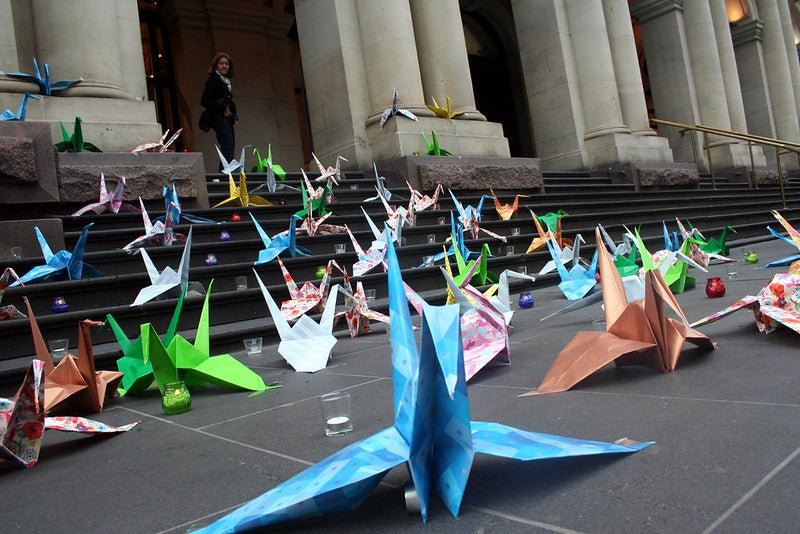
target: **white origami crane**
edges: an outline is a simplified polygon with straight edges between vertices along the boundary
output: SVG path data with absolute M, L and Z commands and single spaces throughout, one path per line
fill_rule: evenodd
M 580 244 L 585 242 L 581 235 L 582 234 L 577 234 L 573 242 L 573 247 L 568 246 L 560 247 L 557 240 L 552 240 L 551 243 L 555 252 L 565 266 L 572 261 L 573 267 L 579 265 L 580 255 Z M 542 268 L 538 274 L 543 275 L 556 270 L 557 266 L 555 260 L 551 259 Z
M 496 295 L 489 296 L 489 301 L 493 303 L 498 310 L 503 314 L 506 325 L 510 325 L 514 312 L 511 307 L 509 287 L 509 278 L 514 278 L 520 280 L 528 280 L 535 283 L 535 277 L 509 270 L 505 270 L 500 274 L 498 283 L 491 287 L 489 292 L 496 291 Z
M 385 261 L 385 257 L 387 250 L 387 242 L 383 239 L 379 239 L 373 240 L 369 249 L 365 252 L 360 245 L 350 230 L 346 227 L 358 258 L 357 262 L 352 265 L 353 276 L 362 276 L 370 271 L 379 265 L 383 265 L 384 272 L 389 269 Z
M 326 367 L 331 352 L 337 341 L 332 334 L 332 330 L 339 285 L 333 286 L 327 299 L 320 323 L 318 323 L 306 315 L 302 315 L 294 325 L 290 326 L 258 274 L 253 270 L 281 340 L 278 351 L 285 360 L 298 372 L 316 372 Z
M 146 269 L 150 278 L 151 285 L 141 289 L 131 306 L 139 306 L 175 288 L 187 289 L 188 285 L 190 256 L 191 252 L 191 242 L 192 228 L 190 227 L 177 272 L 168 265 L 160 274 L 144 248 L 139 251 L 145 264 Z
M 140 144 L 130 152 L 136 154 L 143 152 L 165 153 L 174 142 L 175 142 L 182 132 L 182 128 L 174 133 L 165 143 L 165 140 L 170 132 L 168 128 L 157 142 L 151 142 Z
M 363 200 L 363 202 L 369 202 L 381 199 L 382 198 L 387 202 L 391 202 L 393 198 L 400 200 L 404 200 L 403 198 L 393 193 L 388 189 L 384 185 L 386 178 L 378 174 L 377 168 L 375 163 L 373 163 L 373 167 L 376 183 L 375 187 L 378 193 L 377 195 Z
M 438 209 L 438 197 L 443 191 L 443 186 L 438 183 L 433 195 L 433 196 L 424 195 L 412 187 L 408 180 L 407 183 L 411 195 L 414 209 L 417 212 L 423 211 L 429 208 L 436 210 Z
M 629 231 L 623 234 L 623 240 L 621 244 L 617 245 L 601 224 L 597 225 L 603 237 L 609 248 L 609 252 L 614 260 L 620 255 L 625 255 L 630 253 L 633 247 L 633 241 Z
M 125 177 L 120 177 L 113 193 L 108 192 L 103 172 L 101 173 L 98 202 L 91 203 L 76 211 L 72 216 L 79 216 L 87 212 L 91 211 L 98 214 L 108 211 L 113 213 L 117 213 L 121 210 L 126 211 L 136 212 L 141 211 L 134 206 L 122 202 L 126 181 Z
M 246 149 L 249 145 L 243 146 L 241 151 L 240 160 L 232 159 L 229 163 L 220 150 L 219 146 L 215 145 L 218 155 L 223 167 L 221 172 L 230 176 L 239 168 L 244 173 L 245 165 Z
M 337 156 L 335 167 L 324 167 L 314 153 L 312 151 L 312 156 L 321 174 L 322 175 L 314 180 L 320 182 L 330 179 L 335 185 L 339 185 L 338 181 L 342 179 L 342 176 L 340 168 L 340 161 L 348 161 L 347 159 L 341 156 Z
M 394 87 L 391 107 L 386 109 L 384 111 L 380 120 L 380 128 L 382 129 L 387 121 L 393 116 L 399 114 L 417 122 L 419 122 L 416 116 L 408 110 L 399 108 L 399 96 L 396 89 Z

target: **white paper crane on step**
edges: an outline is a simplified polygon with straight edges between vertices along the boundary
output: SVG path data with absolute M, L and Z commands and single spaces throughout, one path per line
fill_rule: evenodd
M 192 228 L 190 228 L 177 272 L 168 265 L 163 271 L 159 272 L 155 266 L 144 248 L 139 250 L 151 281 L 151 285 L 141 289 L 131 306 L 138 306 L 156 298 L 174 288 L 184 289 L 188 288 L 189 269 L 191 250 L 191 244 Z
M 339 285 L 333 286 L 327 299 L 319 324 L 304 313 L 294 325 L 290 326 L 258 274 L 253 270 L 281 340 L 277 352 L 298 372 L 316 372 L 326 367 L 331 352 L 337 341 L 332 334 L 332 330 Z

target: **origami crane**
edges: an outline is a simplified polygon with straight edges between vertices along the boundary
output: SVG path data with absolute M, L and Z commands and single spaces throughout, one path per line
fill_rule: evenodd
M 26 92 L 23 96 L 17 113 L 7 109 L 0 113 L 0 121 L 25 121 L 27 110 L 27 105 L 30 98 L 40 99 L 40 97 Z
M 337 341 L 332 334 L 332 330 L 339 285 L 334 285 L 329 294 L 319 323 L 304 314 L 300 316 L 294 325 L 290 326 L 283 311 L 279 308 L 256 272 L 256 277 L 269 310 L 281 339 L 278 350 L 282 357 L 298 372 L 315 372 L 325 368 L 331 352 Z
M 393 193 L 384 186 L 386 178 L 378 174 L 377 168 L 375 163 L 373 163 L 373 168 L 375 176 L 376 184 L 375 186 L 378 193 L 376 196 L 370 197 L 361 202 L 369 202 L 381 199 L 382 198 L 387 202 L 391 202 L 393 198 L 399 200 L 404 200 L 403 198 Z
M 382 129 L 387 121 L 392 117 L 399 114 L 418 123 L 417 117 L 411 112 L 405 109 L 399 108 L 399 97 L 396 88 L 393 91 L 392 103 L 391 107 L 384 110 L 380 120 L 380 128 Z
M 443 186 L 440 184 L 437 185 L 432 196 L 424 195 L 412 187 L 408 180 L 407 183 L 412 198 L 413 206 L 415 212 L 420 212 L 430 208 L 437 211 L 439 209 L 438 198 L 443 191 Z
M 379 230 L 372 219 L 362 207 L 362 211 L 369 226 L 372 232 L 374 237 L 374 241 L 378 241 L 385 242 L 385 234 Z M 395 243 L 402 243 L 402 233 L 403 223 L 396 226 L 395 230 L 391 232 L 392 238 Z
M 534 238 L 525 253 L 530 254 L 550 242 L 551 238 L 554 238 L 559 247 L 573 247 L 572 240 L 562 237 L 561 219 L 568 214 L 562 210 L 552 214 L 552 212 L 540 217 L 530 210 L 532 218 L 537 230 L 538 236 Z M 547 231 L 542 226 L 542 222 L 546 223 Z
M 182 132 L 182 128 L 178 129 L 167 141 L 167 137 L 169 134 L 169 129 L 167 129 L 159 140 L 159 141 L 141 144 L 134 148 L 131 153 L 136 154 L 144 152 L 164 153 L 168 151 L 169 147 L 176 141 Z
M 102 152 L 98 147 L 84 140 L 82 130 L 82 118 L 76 116 L 72 137 L 68 134 L 62 122 L 60 122 L 63 141 L 54 145 L 58 152 L 72 152 L 76 153 L 85 151 L 98 152 Z
M 192 223 L 199 224 L 217 224 L 213 220 L 183 212 L 181 207 L 179 198 L 174 181 L 171 188 L 165 186 L 162 190 L 162 194 L 165 204 L 165 215 L 158 217 L 155 221 L 165 222 L 167 217 L 166 213 L 172 211 L 171 218 L 174 226 L 180 224 L 182 218 Z
M 571 262 L 575 266 L 579 265 L 580 259 L 580 245 L 585 242 L 580 234 L 577 234 L 573 242 L 572 247 L 566 246 L 563 247 L 559 246 L 557 241 L 553 240 L 549 241 L 551 246 L 556 255 L 560 258 L 563 265 L 565 265 Z M 540 270 L 538 274 L 541 275 L 551 272 L 557 268 L 555 260 L 550 259 Z
M 780 223 L 788 233 L 790 237 L 786 237 L 775 231 L 771 227 L 766 227 L 772 235 L 797 248 L 800 249 L 800 233 L 778 212 L 773 209 L 772 214 Z M 770 262 L 763 267 L 766 268 L 777 266 L 788 265 L 797 260 L 800 259 L 800 254 L 794 255 Z
M 242 149 L 239 160 L 233 159 L 229 162 L 222 153 L 218 145 L 215 146 L 222 168 L 221 173 L 231 176 L 238 170 L 243 174 L 245 167 L 245 161 L 247 145 L 243 146 Z
M 520 198 L 527 198 L 527 195 L 516 195 L 512 204 L 501 204 L 494 191 L 490 189 L 491 195 L 494 201 L 496 211 L 501 220 L 510 220 L 517 211 Z
M 446 102 L 444 107 L 439 106 L 434 97 L 431 97 L 433 104 L 431 105 L 426 104 L 426 107 L 432 111 L 437 117 L 447 119 L 452 119 L 460 115 L 464 114 L 464 112 L 459 110 L 451 110 L 451 101 L 450 97 L 446 97 Z
M 4 305 L 0 307 L 0 321 L 5 320 L 27 318 L 15 305 Z M 0 302 L 2 302 L 2 298 L 5 290 L 9 283 L 9 279 L 13 276 L 17 281 L 17 283 L 20 283 L 20 278 L 12 268 L 6 267 L 0 277 Z
M 241 162 L 234 159 L 229 163 L 222 154 L 218 146 L 216 148 L 223 167 L 222 172 L 228 175 L 229 181 L 229 197 L 213 206 L 215 208 L 229 203 L 235 205 L 243 207 L 256 206 L 270 206 L 273 204 L 259 195 L 252 195 L 248 193 L 246 177 L 244 170 L 245 153 L 246 147 L 243 147 L 240 158 Z M 237 185 L 232 175 L 236 169 L 239 169 L 239 183 Z
M 450 247 L 441 253 L 438 253 L 432 257 L 432 263 L 436 263 L 444 258 L 455 255 L 455 250 L 458 249 L 462 258 L 468 261 L 479 258 L 483 254 L 486 259 L 493 257 L 488 247 L 488 245 L 479 252 L 469 250 L 465 243 L 463 226 L 455 223 L 455 218 L 452 211 L 450 212 L 451 224 L 451 236 L 446 240 L 450 241 Z M 423 267 L 427 265 L 423 263 L 418 267 Z
M 450 513 L 457 517 L 466 487 L 475 452 L 520 460 L 635 452 L 651 444 L 624 440 L 625 444 L 588 441 L 525 431 L 497 423 L 470 421 L 460 329 L 458 306 L 435 307 L 424 304 L 421 349 L 417 348 L 396 254 L 390 245 L 389 256 L 389 285 L 395 422 L 392 426 L 339 451 L 201 530 L 206 533 L 239 532 L 306 517 L 352 510 L 358 506 L 392 468 L 406 464 L 411 477 L 409 489 L 416 493 L 423 522 L 428 518 L 431 490 L 439 494 Z
M 338 186 L 339 185 L 338 181 L 342 179 L 342 174 L 340 168 L 341 161 L 348 161 L 347 159 L 341 156 L 337 156 L 336 160 L 335 167 L 324 167 L 314 153 L 312 151 L 312 156 L 319 170 L 321 175 L 314 180 L 318 182 L 329 181 Z
M 31 363 L 21 385 L 13 399 L 0 399 L 0 461 L 4 456 L 28 468 L 32 467 L 38 462 L 44 430 L 53 430 L 91 434 L 111 434 L 125 432 L 137 426 L 140 421 L 117 427 L 82 417 L 69 416 L 45 417 L 45 362 L 35 359 Z
M 284 317 L 288 321 L 292 321 L 299 318 L 302 315 L 312 310 L 321 311 L 325 310 L 323 302 L 326 298 L 328 294 L 331 282 L 331 270 L 334 265 L 341 271 L 341 269 L 335 260 L 329 260 L 322 278 L 319 287 L 313 285 L 310 281 L 306 281 L 300 289 L 296 284 L 279 257 L 277 259 L 283 274 L 284 279 L 290 294 L 290 299 L 281 303 L 281 311 Z
M 493 285 L 489 292 L 488 296 L 490 301 L 503 315 L 506 325 L 510 326 L 514 312 L 511 306 L 509 287 L 509 279 L 514 278 L 520 280 L 527 280 L 531 282 L 535 282 L 535 277 L 506 269 L 499 276 L 499 280 L 497 284 Z
M 454 247 L 453 251 L 455 258 L 457 267 L 459 274 L 454 276 L 451 271 L 448 256 L 444 256 L 445 264 L 445 269 L 449 275 L 453 277 L 455 281 L 458 285 L 475 282 L 480 286 L 486 285 L 488 283 L 497 283 L 499 279 L 495 273 L 489 271 L 487 259 L 491 256 L 488 244 L 484 243 L 482 247 L 482 252 L 477 259 L 465 261 L 458 246 Z
M 344 226 L 325 223 L 326 220 L 333 215 L 333 212 L 327 212 L 319 218 L 315 219 L 313 214 L 314 210 L 313 206 L 314 200 L 310 198 L 307 199 L 306 209 L 301 212 L 305 214 L 301 217 L 296 213 L 294 217 L 302 218 L 302 224 L 296 231 L 299 233 L 306 233 L 308 236 L 343 233 L 347 230 Z
M 368 301 L 365 295 L 364 287 L 362 282 L 358 281 L 356 285 L 356 291 L 353 292 L 350 279 L 345 270 L 342 270 L 343 278 L 343 286 L 339 288 L 345 299 L 345 310 L 336 314 L 334 318 L 334 326 L 341 317 L 345 318 L 352 339 L 360 334 L 371 333 L 370 321 L 377 321 L 389 325 L 390 323 L 389 317 L 382 313 L 370 309 Z
M 46 374 L 44 402 L 44 410 L 50 414 L 79 413 L 98 413 L 102 411 L 105 400 L 113 397 L 124 373 L 104 370 L 96 371 L 95 366 L 90 329 L 93 326 L 102 326 L 100 322 L 85 320 L 80 322 L 78 331 L 79 351 L 77 358 L 71 354 L 64 356 L 55 366 L 39 327 L 27 297 L 23 297 L 27 308 L 35 350 L 36 358 L 43 361 Z
M 304 171 L 301 169 L 302 178 L 301 185 L 301 201 L 304 208 L 293 215 L 301 218 L 305 217 L 310 213 L 315 216 L 321 217 L 328 214 L 327 205 L 333 195 L 330 185 L 324 187 L 314 188 Z
M 408 208 L 401 206 L 390 206 L 384 198 L 380 197 L 382 203 L 387 214 L 387 222 L 392 232 L 392 237 L 395 242 L 397 240 L 398 232 L 402 232 L 402 226 L 414 227 L 416 223 L 416 214 L 412 197 L 411 201 L 410 199 Z
M 273 182 L 276 175 L 281 181 L 285 180 L 286 171 L 279 165 L 272 162 L 271 142 L 268 146 L 267 158 L 262 158 L 257 148 L 254 148 L 253 153 L 258 163 L 252 168 L 251 172 L 256 173 L 273 173 Z
M 296 216 L 291 216 L 288 230 L 280 233 L 270 238 L 266 232 L 256 219 L 252 213 L 249 214 L 261 238 L 265 248 L 260 251 L 257 259 L 255 265 L 265 264 L 271 261 L 283 253 L 288 251 L 288 256 L 293 258 L 297 256 L 311 256 L 312 254 L 308 249 L 296 245 Z
M 430 143 L 424 133 L 421 133 L 421 136 L 426 146 L 426 150 L 419 155 L 438 156 L 452 156 L 452 153 L 440 147 L 436 131 L 431 130 L 431 139 Z
M 690 327 L 684 314 L 668 285 L 659 271 L 650 270 L 645 273 L 645 298 L 628 304 L 621 278 L 607 250 L 603 244 L 600 232 L 596 229 L 596 236 L 607 332 L 578 332 L 559 354 L 539 387 L 525 395 L 566 391 L 596 371 L 613 361 L 618 365 L 644 364 L 662 372 L 675 371 L 681 352 L 681 348 L 686 340 L 702 348 L 712 349 L 716 346 L 708 337 Z M 677 315 L 678 319 L 667 317 L 667 306 Z
M 39 93 L 46 96 L 51 96 L 54 92 L 58 92 L 67 89 L 83 80 L 59 81 L 51 82 L 49 66 L 47 63 L 44 63 L 44 74 L 43 76 L 37 60 L 34 56 L 33 60 L 34 70 L 34 74 L 15 72 L 10 73 L 6 72 L 5 75 L 38 85 Z
M 690 228 L 693 232 L 697 232 L 701 238 L 705 241 L 705 244 L 701 246 L 702 250 L 708 253 L 724 256 L 729 256 L 730 250 L 726 243 L 729 232 L 737 233 L 735 229 L 731 226 L 727 225 L 723 228 L 719 238 L 705 238 L 703 234 L 688 221 L 687 222 Z
M 679 219 L 675 218 L 680 232 L 685 242 L 680 244 L 677 238 L 677 234 L 673 233 L 672 246 L 669 250 L 676 250 L 684 253 L 697 263 L 703 267 L 707 267 L 710 263 L 711 259 L 716 259 L 722 262 L 734 262 L 735 260 L 727 257 L 715 252 L 709 252 L 705 250 L 707 243 L 701 232 L 696 228 L 690 227 L 688 231 Z M 685 245 L 688 240 L 688 249 L 683 249 Z M 664 228 L 665 233 L 667 228 Z
M 356 239 L 350 230 L 346 227 L 355 251 L 358 258 L 357 262 L 352 265 L 353 276 L 362 276 L 372 270 L 379 265 L 383 265 L 385 271 L 386 267 L 384 260 L 386 252 L 386 241 L 382 239 L 373 240 L 369 249 L 365 252 Z
M 661 250 L 651 255 L 647 249 L 637 229 L 632 235 L 634 239 L 642 260 L 642 270 L 646 271 L 659 270 L 673 293 L 680 293 L 687 289 L 695 287 L 696 282 L 694 277 L 688 276 L 688 267 L 692 266 L 707 273 L 707 270 L 687 255 L 692 245 L 702 242 L 694 238 L 686 238 L 678 251 Z
M 458 220 L 463 227 L 464 231 L 469 233 L 473 239 L 477 239 L 481 231 L 504 242 L 507 242 L 507 238 L 480 227 L 482 217 L 481 213 L 485 197 L 481 197 L 476 208 L 471 205 L 464 207 L 456 197 L 452 190 L 448 190 L 458 213 Z
M 140 197 L 139 199 L 145 233 L 124 246 L 122 250 L 131 250 L 138 247 L 151 246 L 168 246 L 173 244 L 173 242 L 181 242 L 186 241 L 186 237 L 182 234 L 174 232 L 174 218 L 181 210 L 171 203 L 166 212 L 164 222 L 157 220 L 152 223 Z
M 561 280 L 559 287 L 568 300 L 580 300 L 593 290 L 596 284 L 597 257 L 597 253 L 594 254 L 592 261 L 588 269 L 584 267 L 576 261 L 571 269 L 567 270 L 566 266 L 554 249 L 552 244 L 548 241 L 547 246 L 555 265 Z
M 155 381 L 163 395 L 167 384 L 179 381 L 183 381 L 190 387 L 212 384 L 222 387 L 263 392 L 277 386 L 266 386 L 262 378 L 243 364 L 228 354 L 210 356 L 209 315 L 209 302 L 213 280 L 206 294 L 197 329 L 195 340 L 193 344 L 179 335 L 174 335 L 166 347 L 150 323 L 141 325 L 140 330 L 142 356 L 144 363 L 151 362 Z
M 138 212 L 141 210 L 132 205 L 123 203 L 124 188 L 126 184 L 126 177 L 120 177 L 113 193 L 109 194 L 104 177 L 104 173 L 101 173 L 99 191 L 99 202 L 91 203 L 76 211 L 72 216 L 79 216 L 90 211 L 99 214 L 107 211 L 117 214 L 120 210 L 134 212 Z
M 730 306 L 722 310 L 709 315 L 691 324 L 693 328 L 712 323 L 741 309 L 748 308 L 752 310 L 759 331 L 769 334 L 777 328 L 778 324 L 782 324 L 800 334 L 800 275 L 787 273 L 778 273 L 755 296 L 747 295 Z
M 34 228 L 46 264 L 35 267 L 20 277 L 18 282 L 13 283 L 11 287 L 31 282 L 46 282 L 66 280 L 77 280 L 84 277 L 91 278 L 104 276 L 101 271 L 83 261 L 89 229 L 95 224 L 91 222 L 83 228 L 72 253 L 63 250 L 53 253 L 38 226 Z
M 626 231 L 622 236 L 623 240 L 618 246 L 609 235 L 601 224 L 597 225 L 603 237 L 613 258 L 616 258 L 621 255 L 628 254 L 634 247 L 634 242 L 630 235 L 630 233 Z
M 172 290 L 177 289 L 178 292 L 185 291 L 188 286 L 191 250 L 191 245 L 192 227 L 189 231 L 179 265 L 177 272 L 169 266 L 165 267 L 163 271 L 159 272 L 144 248 L 139 249 L 149 277 L 151 285 L 141 289 L 134 301 L 130 306 L 139 306 L 156 298 L 166 294 Z

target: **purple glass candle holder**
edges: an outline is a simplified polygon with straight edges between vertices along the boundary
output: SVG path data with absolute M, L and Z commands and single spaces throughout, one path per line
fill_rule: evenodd
M 519 307 L 522 309 L 529 309 L 534 307 L 535 302 L 533 297 L 530 292 L 522 292 L 519 297 Z
M 55 314 L 69 312 L 69 307 L 67 302 L 64 297 L 59 296 L 54 298 L 51 307 L 51 311 Z
M 205 266 L 214 266 L 218 264 L 218 261 L 214 253 L 208 253 L 204 261 Z
M 222 242 L 227 242 L 231 240 L 231 236 L 229 232 L 224 230 L 220 232 L 219 237 L 219 241 Z

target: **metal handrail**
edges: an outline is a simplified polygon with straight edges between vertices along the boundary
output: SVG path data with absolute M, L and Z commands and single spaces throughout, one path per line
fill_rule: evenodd
M 785 188 L 781 160 L 781 155 L 788 153 L 795 153 L 800 163 L 800 144 L 767 137 L 738 132 L 702 125 L 693 125 L 660 119 L 650 118 L 652 123 L 673 127 L 681 129 L 680 133 L 690 132 L 692 136 L 692 148 L 695 165 L 700 168 L 695 138 L 695 132 L 701 132 L 704 137 L 704 147 L 706 151 L 713 188 L 716 189 L 716 181 L 712 163 L 709 139 L 708 134 L 740 140 L 748 143 L 751 166 L 751 185 L 757 189 L 758 185 L 752 149 L 753 144 L 771 147 L 775 148 L 777 168 L 783 207 L 786 208 Z

